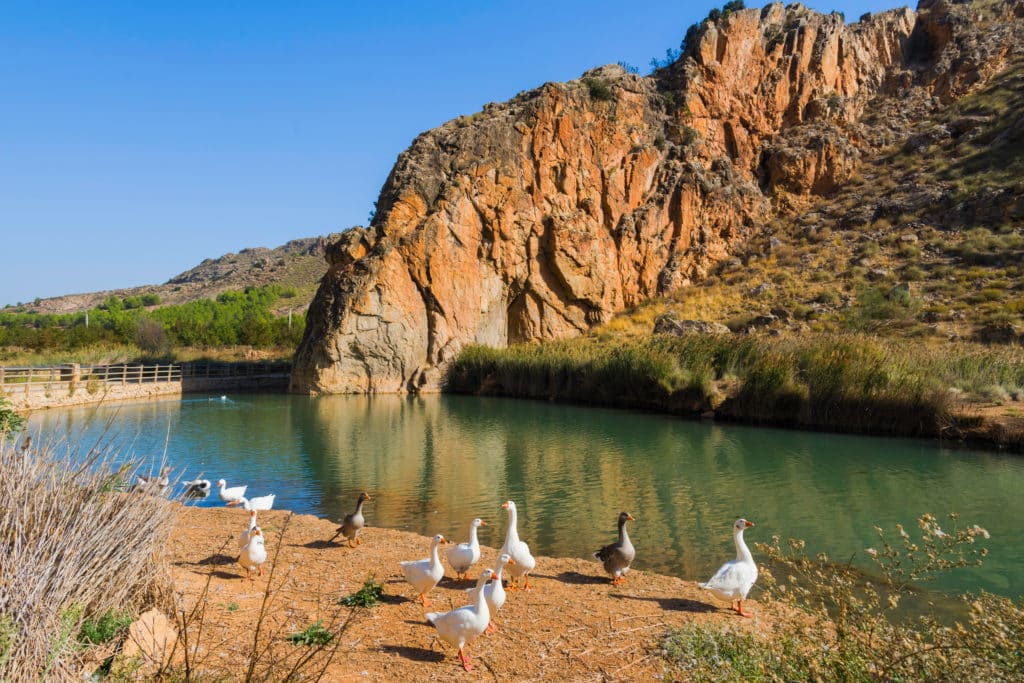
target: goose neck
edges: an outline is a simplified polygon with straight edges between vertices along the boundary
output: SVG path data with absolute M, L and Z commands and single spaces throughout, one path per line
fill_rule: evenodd
M 505 544 L 506 548 L 510 548 L 519 541 L 517 529 L 517 511 L 513 508 L 509 508 L 509 521 Z
M 469 543 L 471 547 L 476 547 L 479 545 L 477 533 L 477 526 L 472 524 L 471 523 L 470 530 L 469 539 Z
M 753 558 L 744 540 L 744 534 L 742 529 L 738 529 L 734 531 L 734 539 L 737 552 L 737 560 L 753 563 Z

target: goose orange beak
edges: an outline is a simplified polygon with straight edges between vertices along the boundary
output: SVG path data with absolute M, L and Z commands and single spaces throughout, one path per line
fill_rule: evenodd
M 747 528 L 755 526 L 754 523 L 753 523 L 749 521 L 745 521 L 745 527 Z
M 507 564 L 513 565 L 517 563 L 515 561 L 513 558 L 509 558 Z
M 487 522 L 483 521 L 481 521 L 480 524 L 482 526 L 487 526 Z
M 501 507 L 505 509 L 508 509 L 509 505 L 508 506 L 508 502 L 504 502 Z
M 627 514 L 627 520 L 631 521 L 635 521 L 635 519 L 631 514 Z

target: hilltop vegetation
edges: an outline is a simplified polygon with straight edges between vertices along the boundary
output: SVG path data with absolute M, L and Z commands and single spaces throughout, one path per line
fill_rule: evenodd
M 111 296 L 96 307 L 80 313 L 46 314 L 27 312 L 0 312 L 0 363 L 25 362 L 26 356 L 48 354 L 68 360 L 73 358 L 88 362 L 90 349 L 101 354 L 126 349 L 129 357 L 171 357 L 180 347 L 227 347 L 284 348 L 286 356 L 301 337 L 305 323 L 304 313 L 279 316 L 274 313 L 275 308 L 296 298 L 296 290 L 274 285 L 220 293 L 214 300 L 201 299 L 178 305 L 158 306 L 159 301 L 154 294 L 121 298 Z

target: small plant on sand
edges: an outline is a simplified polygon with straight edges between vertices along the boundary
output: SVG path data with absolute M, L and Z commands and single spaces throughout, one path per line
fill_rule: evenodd
M 381 603 L 383 595 L 383 585 L 374 580 L 374 574 L 370 572 L 359 590 L 341 599 L 341 604 L 350 607 L 363 607 L 368 608 L 373 607 Z
M 110 642 L 127 631 L 133 620 L 131 613 L 114 610 L 110 610 L 100 615 L 94 615 L 85 619 L 79 631 L 78 638 L 80 643 L 99 644 Z
M 292 633 L 288 638 L 294 645 L 315 646 L 320 646 L 325 645 L 333 639 L 334 634 L 323 627 L 322 623 L 319 620 L 300 632 Z

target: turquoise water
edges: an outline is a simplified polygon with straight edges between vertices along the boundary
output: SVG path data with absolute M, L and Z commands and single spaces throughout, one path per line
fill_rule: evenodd
M 741 515 L 757 523 L 747 534 L 748 541 L 766 541 L 773 535 L 806 539 L 808 550 L 866 565 L 862 549 L 878 544 L 872 528 L 901 522 L 913 533 L 919 514 L 959 512 L 963 521 L 980 524 L 993 533 L 985 566 L 961 570 L 930 586 L 946 590 L 984 590 L 1016 597 L 1024 594 L 1024 458 L 977 451 L 943 449 L 932 443 L 698 423 L 664 416 L 535 402 L 455 396 L 409 397 L 310 397 L 258 394 L 67 409 L 41 411 L 31 417 L 28 430 L 45 438 L 68 437 L 91 444 L 106 430 L 123 455 L 157 463 L 164 451 L 177 476 L 227 479 L 230 485 L 247 483 L 250 495 L 277 493 L 276 507 L 338 519 L 350 510 L 361 489 L 374 495 L 366 510 L 368 524 L 465 539 L 469 520 L 478 515 L 492 524 L 480 530 L 481 542 L 500 546 L 505 526 L 504 499 L 516 500 L 520 513 L 520 534 L 538 554 L 586 557 L 613 538 L 617 512 L 627 509 L 637 518 L 630 531 L 638 551 L 635 567 L 701 580 L 732 555 L 731 522 Z M 215 494 L 197 505 L 221 505 Z

